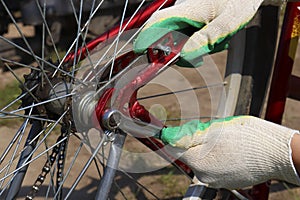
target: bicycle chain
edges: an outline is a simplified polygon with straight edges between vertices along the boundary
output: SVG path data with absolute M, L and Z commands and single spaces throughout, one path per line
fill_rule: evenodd
M 26 195 L 25 200 L 31 200 L 35 197 L 41 186 L 44 182 L 51 169 L 56 160 L 57 164 L 56 185 L 57 190 L 63 188 L 59 185 L 61 185 L 64 178 L 64 173 L 63 175 L 65 161 L 66 151 L 69 137 L 71 132 L 74 130 L 72 121 L 71 108 L 72 98 L 67 96 L 64 108 L 65 112 L 67 109 L 68 111 L 65 115 L 62 120 L 61 129 L 61 135 L 57 138 L 56 143 L 50 155 L 44 165 L 41 172 L 38 176 L 33 185 L 30 192 Z M 39 84 L 45 86 L 40 79 L 41 74 L 37 73 L 36 71 L 32 70 L 30 74 L 25 76 L 25 87 L 31 88 L 35 84 Z M 71 79 L 64 75 L 59 72 L 55 77 L 56 79 L 71 83 Z M 25 96 L 28 98 L 23 98 L 22 101 L 25 107 L 35 100 L 28 95 Z M 34 94 L 38 97 L 45 96 L 45 93 L 38 93 L 35 89 Z M 59 191 L 57 199 L 61 199 L 63 194 Z M 51 118 L 52 113 L 48 113 L 47 116 Z M 39 109 L 38 113 L 47 113 L 45 112 L 41 112 L 41 109 Z M 49 73 L 48 76 L 51 77 L 52 73 Z M 24 93 L 24 89 L 22 88 Z
M 67 148 L 68 143 L 70 134 L 70 126 L 66 127 L 67 126 L 62 126 L 61 130 L 62 134 L 62 138 L 66 137 L 66 139 L 62 142 L 60 143 L 59 148 L 58 156 L 57 161 L 57 166 L 56 185 L 56 189 L 59 195 L 58 195 L 57 199 L 62 199 L 62 190 L 61 192 L 62 187 L 61 184 L 63 184 L 64 176 L 64 170 L 65 160 Z M 59 190 L 61 191 L 58 191 Z
M 41 172 L 33 185 L 31 190 L 27 195 L 25 199 L 28 200 L 32 200 L 35 196 L 37 192 L 38 192 L 40 187 L 43 183 L 46 177 L 53 165 L 56 159 L 56 157 L 59 152 L 59 145 L 56 145 L 53 149 L 51 154 L 44 165 Z M 61 137 L 60 137 L 56 140 L 59 141 L 63 138 Z
M 51 154 L 45 163 L 42 169 L 42 171 L 34 183 L 31 190 L 27 195 L 25 199 L 26 200 L 32 200 L 35 196 L 49 173 L 57 157 L 57 177 L 56 181 L 57 185 L 57 189 L 61 188 L 60 185 L 63 180 L 63 174 L 64 164 L 66 152 L 66 148 L 68 141 L 68 140 L 70 133 L 70 128 L 65 126 L 62 126 L 61 130 L 62 128 L 61 134 L 56 141 L 56 143 L 59 143 L 53 149 Z M 65 141 L 60 142 L 66 137 L 68 138 L 64 140 Z

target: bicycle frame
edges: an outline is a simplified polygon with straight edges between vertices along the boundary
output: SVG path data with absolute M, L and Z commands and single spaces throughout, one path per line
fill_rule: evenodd
M 299 88 L 300 82 L 300 78 L 292 75 L 292 70 L 296 53 L 300 32 L 300 9 L 299 11 L 300 2 L 288 2 L 286 8 L 281 34 L 278 46 L 278 49 L 275 62 L 273 74 L 270 87 L 269 95 L 266 112 L 265 119 L 274 123 L 281 124 L 285 106 L 286 98 L 289 97 L 300 100 Z M 253 187 L 252 193 L 254 199 L 263 200 L 267 200 L 269 193 L 269 183 L 265 183 Z
M 288 2 L 285 14 L 285 18 L 282 29 L 282 34 L 280 38 L 273 76 L 271 85 L 270 92 L 266 114 L 266 119 L 277 123 L 281 123 L 283 112 L 284 112 L 285 100 L 287 96 L 294 96 L 300 99 L 300 95 L 294 92 L 289 94 L 287 92 L 294 59 L 296 50 L 295 42 L 298 40 L 300 31 L 299 25 L 300 21 L 299 17 L 300 15 L 300 10 L 296 7 L 300 6 L 300 2 Z M 122 26 L 117 26 L 106 32 L 90 42 L 85 46 L 77 51 L 69 54 L 64 61 L 65 64 L 71 64 L 75 60 L 83 60 L 89 52 L 102 42 L 118 34 L 120 30 L 127 30 L 139 27 L 146 22 L 153 12 L 160 8 L 168 7 L 174 4 L 176 0 L 157 0 L 135 14 L 133 18 L 125 20 Z M 253 199 L 264 200 L 268 199 L 269 189 L 268 183 L 254 186 L 251 194 Z M 140 141 L 154 151 L 156 151 L 164 146 L 157 140 L 153 138 L 139 138 Z M 174 162 L 191 177 L 194 175 L 190 168 L 178 160 Z M 149 122 L 149 113 L 144 108 L 140 116 L 132 114 L 132 116 Z M 131 107 L 131 114 L 141 108 L 135 98 L 131 103 L 136 105 Z M 300 82 L 294 82 L 300 78 L 292 77 L 293 84 L 300 84 Z M 296 87 L 291 87 L 291 91 L 299 91 L 294 88 Z M 97 113 L 100 116 L 103 109 Z M 124 63 L 129 62 L 125 58 Z
M 175 3 L 176 0 L 155 0 L 150 4 L 136 13 L 133 17 L 125 19 L 122 25 L 123 26 L 118 25 L 109 30 L 102 34 L 98 37 L 91 41 L 84 47 L 80 49 L 76 52 L 73 52 L 68 55 L 64 61 L 64 63 L 71 63 L 76 59 L 81 60 L 85 58 L 88 52 L 92 51 L 94 48 L 102 42 L 116 35 L 121 31 L 119 30 L 125 31 L 131 29 L 137 28 L 144 24 L 149 18 L 152 14 L 152 13 L 161 8 L 163 8 L 171 6 Z
M 91 51 L 98 45 L 102 42 L 118 34 L 121 29 L 123 31 L 139 27 L 146 22 L 153 12 L 161 8 L 169 7 L 175 3 L 175 0 L 157 0 L 154 1 L 138 12 L 131 18 L 125 19 L 122 26 L 116 26 L 106 32 L 102 34 L 98 37 L 91 41 L 84 47 L 75 52 L 69 54 L 64 61 L 67 65 L 72 64 L 75 58 L 76 59 L 82 60 L 89 54 L 87 53 Z M 154 138 L 138 138 L 140 141 L 152 150 L 158 152 L 164 145 L 160 142 Z M 136 100 L 134 102 L 133 98 L 130 103 L 135 104 L 131 109 L 130 113 L 143 113 L 138 116 L 134 116 L 136 117 L 145 120 L 149 118 L 149 113 L 138 104 Z M 182 162 L 178 160 L 175 161 L 176 166 L 179 166 L 188 176 L 193 177 L 193 173 L 191 169 L 186 165 Z M 123 60 L 115 63 L 123 62 L 122 67 L 126 67 L 126 64 L 135 57 L 131 55 L 129 60 L 128 56 Z M 161 154 L 165 159 L 171 159 L 164 156 L 166 155 Z M 101 104 L 101 100 L 100 100 L 98 105 Z M 96 112 L 101 113 L 101 110 Z M 108 90 L 107 93 L 111 93 Z M 172 58 L 170 56 L 169 60 Z M 143 112 L 140 110 L 143 109 Z

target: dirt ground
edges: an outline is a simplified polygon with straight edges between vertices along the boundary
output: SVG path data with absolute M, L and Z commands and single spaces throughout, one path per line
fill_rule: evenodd
M 135 173 L 131 174 L 135 179 L 144 184 L 157 194 L 158 197 L 162 199 L 179 199 L 184 193 L 189 180 L 181 175 L 174 168 L 167 166 L 159 170 L 144 174 Z M 71 199 L 90 199 L 96 193 L 97 179 L 97 171 L 96 167 L 92 165 L 85 175 L 86 178 L 79 183 L 78 188 L 71 197 Z M 118 173 L 116 177 L 116 181 L 124 193 L 129 195 L 128 199 L 154 199 L 148 192 L 142 191 L 131 181 L 124 178 L 123 174 Z M 300 102 L 289 99 L 288 98 L 283 120 L 283 124 L 291 128 L 300 130 Z M 299 189 L 282 190 L 286 188 L 276 187 L 276 189 L 272 189 L 270 196 L 270 200 L 293 199 L 299 199 L 300 193 Z M 1 152 L 13 136 L 8 133 L 14 133 L 19 128 L 17 123 L 15 124 L 9 124 L 1 123 L 0 130 L 0 146 Z M 85 148 L 82 149 L 80 159 L 76 164 L 73 169 L 75 173 L 71 175 L 74 180 L 83 167 L 90 154 Z M 163 82 L 166 88 L 173 86 L 179 87 L 184 82 L 180 76 L 167 80 L 164 77 L 156 82 L 157 83 Z M 4 89 L 6 85 L 11 83 L 14 79 L 13 75 L 8 72 L 4 72 L 0 74 L 1 86 L 0 84 L 0 89 Z M 220 53 L 212 57 L 219 69 L 223 72 L 225 63 L 225 53 Z M 159 99 L 154 102 L 154 105 L 163 105 L 172 111 L 172 107 L 176 107 L 171 99 L 165 98 L 165 100 Z M 206 115 L 211 116 L 212 109 L 212 105 L 199 102 L 199 105 L 202 115 Z M 80 144 L 78 140 L 73 138 L 70 142 L 73 145 L 69 145 L 68 150 L 72 156 Z M 300 46 L 297 53 L 296 62 L 293 73 L 300 76 Z M 34 174 L 35 172 L 40 170 L 43 163 L 37 161 L 31 165 L 35 167 L 30 168 L 29 174 Z M 194 76 L 194 71 L 187 70 L 186 75 L 190 79 L 192 84 L 199 81 L 199 77 Z M 25 195 L 25 190 L 29 190 L 32 185 L 32 178 L 25 177 L 25 187 L 21 194 Z M 146 94 L 154 92 L 161 91 L 161 87 L 157 89 L 155 85 L 151 90 L 143 90 L 142 93 Z M 183 95 L 182 100 L 188 105 L 194 104 L 191 98 Z M 139 152 L 139 148 L 133 141 L 129 140 L 127 145 Z M 202 96 L 204 102 L 209 101 L 209 99 L 205 99 L 208 95 L 204 92 L 198 92 L 195 97 Z M 111 199 L 122 199 L 122 193 L 115 193 Z M 18 69 L 16 72 L 18 76 L 28 72 L 28 70 Z M 70 183 L 66 183 L 66 192 L 69 188 Z M 187 118 L 193 114 L 187 112 L 186 114 Z M 42 186 L 41 190 L 46 191 L 46 187 Z M 151 109 L 155 112 L 156 108 L 155 106 Z M 38 195 L 36 199 L 42 199 Z M 164 113 L 160 115 L 163 117 Z

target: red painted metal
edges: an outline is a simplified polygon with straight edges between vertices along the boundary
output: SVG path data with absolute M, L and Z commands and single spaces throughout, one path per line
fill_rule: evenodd
M 161 122 L 149 113 L 137 100 L 137 90 L 143 86 L 155 77 L 161 69 L 175 57 L 180 51 L 185 43 L 187 39 L 187 37 L 181 41 L 176 41 L 176 46 L 172 36 L 172 33 L 168 33 L 158 41 L 151 46 L 148 50 L 149 53 L 148 57 L 151 63 L 143 70 L 131 81 L 126 85 L 119 91 L 118 96 L 114 104 L 118 106 L 117 109 L 127 115 L 133 118 L 141 120 L 145 122 L 154 124 L 163 128 L 165 126 Z M 178 167 L 191 177 L 193 177 L 193 172 L 187 165 L 180 161 L 175 159 L 162 149 L 164 146 L 160 141 L 153 138 L 136 138 L 152 150 L 157 152 L 161 156 L 167 160 L 174 162 L 176 167 Z M 108 111 L 110 104 L 110 100 L 115 90 L 114 88 L 108 88 L 100 97 L 97 105 L 95 110 L 97 118 L 101 124 L 101 119 L 107 109 Z M 126 63 L 128 63 L 137 57 L 130 52 L 126 54 L 131 56 L 122 56 L 118 57 L 115 63 L 114 68 L 114 72 L 116 73 L 120 70 L 124 69 Z M 162 51 L 158 50 L 154 50 L 157 44 L 160 44 L 161 41 L 168 41 L 164 44 L 171 48 L 171 52 L 166 55 L 166 53 Z M 128 108 L 124 110 L 124 106 L 128 102 Z
M 267 109 L 265 118 L 270 121 L 280 124 L 282 119 L 283 114 L 287 95 L 288 93 L 289 81 L 292 70 L 293 65 L 297 46 L 294 42 L 298 42 L 300 27 L 300 10 L 296 7 L 300 7 L 300 2 L 287 2 L 286 12 L 279 44 L 271 85 Z
M 189 166 L 179 160 L 176 160 L 165 151 L 161 150 L 164 146 L 160 141 L 154 138 L 136 138 L 140 141 L 145 145 L 151 149 L 151 150 L 156 152 L 158 154 L 163 158 L 171 162 L 172 162 L 176 164 L 174 166 L 178 168 L 182 171 L 186 173 L 189 177 L 193 178 L 194 174 L 192 170 L 189 167 Z
M 142 143 L 153 151 L 154 151 L 158 154 L 163 158 L 171 162 L 175 163 L 175 166 L 179 168 L 192 178 L 194 174 L 192 170 L 184 163 L 179 160 L 177 160 L 170 155 L 164 150 L 163 149 L 164 145 L 158 140 L 154 138 L 150 137 L 151 138 L 142 138 L 138 137 L 137 139 L 142 142 Z M 156 119 L 141 105 L 136 101 L 135 102 L 130 110 L 134 113 L 134 117 L 138 117 L 137 118 L 146 122 L 150 123 L 150 122 L 156 125 L 160 125 L 163 126 L 160 121 Z M 95 111 L 97 118 L 101 126 L 101 119 L 108 107 L 110 99 L 114 91 L 114 88 L 110 88 L 105 91 L 99 100 L 97 106 L 96 105 Z
M 291 74 L 295 56 L 300 30 L 300 2 L 288 2 L 287 5 L 283 24 L 276 58 L 272 80 L 271 84 L 265 119 L 272 122 L 276 123 L 281 124 L 283 114 L 287 95 L 289 90 L 289 82 Z M 252 191 L 252 195 L 253 199 L 258 200 L 267 200 L 269 193 L 269 183 L 264 183 L 253 187 Z
M 76 56 L 77 60 L 81 60 L 85 58 L 87 54 L 87 52 L 89 52 L 102 42 L 118 34 L 121 28 L 121 31 L 125 26 L 125 30 L 127 30 L 140 27 L 143 23 L 145 23 L 148 18 L 157 10 L 161 7 L 162 8 L 168 7 L 174 4 L 176 0 L 156 0 L 151 3 L 142 9 L 132 18 L 128 18 L 124 20 L 123 25 L 122 27 L 118 26 L 116 26 L 101 35 L 90 42 L 84 47 L 79 49 L 77 52 L 73 52 L 68 55 L 65 60 L 64 63 L 72 63 Z
M 129 113 L 123 113 L 128 115 L 130 112 L 131 117 L 138 117 L 133 115 L 135 113 L 140 113 L 140 111 L 132 109 L 140 109 L 141 107 L 140 105 L 135 103 L 136 99 L 136 92 L 138 89 L 146 84 L 154 78 L 163 70 L 167 67 L 166 65 L 174 58 L 179 54 L 181 50 L 187 39 L 186 37 L 180 41 L 175 42 L 172 33 L 168 33 L 155 43 L 148 48 L 149 65 L 147 66 L 137 74 L 133 80 L 132 80 L 126 85 L 118 92 L 118 96 L 115 101 L 113 105 L 117 105 L 119 110 L 122 111 L 126 103 L 130 103 Z M 165 46 L 170 48 L 170 52 L 167 54 L 163 51 L 155 49 L 163 41 Z
M 111 98 L 114 91 L 114 88 L 108 88 L 101 96 L 98 101 L 98 103 L 95 109 L 96 116 L 100 123 L 101 125 L 101 121 L 100 118 L 101 120 L 103 115 L 105 112 L 107 108 L 108 110 L 108 104 Z

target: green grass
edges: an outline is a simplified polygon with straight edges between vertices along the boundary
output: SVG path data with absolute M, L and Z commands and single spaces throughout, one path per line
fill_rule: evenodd
M 159 183 L 162 184 L 163 188 L 164 197 L 171 197 L 175 195 L 176 196 L 183 196 L 185 193 L 188 186 L 187 181 L 183 175 L 181 173 L 180 175 L 176 174 L 175 169 L 172 167 L 166 169 L 169 169 L 168 173 L 165 174 L 160 176 L 158 180 Z
M 15 82 L 9 84 L 4 88 L 0 90 L 0 107 L 2 108 L 18 97 L 21 93 L 21 89 L 19 88 L 19 84 L 16 80 Z M 20 103 L 22 102 L 19 101 L 10 108 L 11 109 L 15 109 L 20 106 Z
M 21 93 L 21 89 L 19 87 L 19 83 L 16 81 L 9 84 L 2 89 L 0 91 L 0 109 L 4 108 L 7 105 L 17 98 Z M 0 125 L 11 126 L 16 124 L 16 119 L 0 119 Z M 5 112 L 11 111 L 17 109 L 21 105 L 21 101 L 18 101 L 16 102 L 8 108 L 3 111 L 7 111 Z M 18 119 L 17 121 L 19 121 Z

